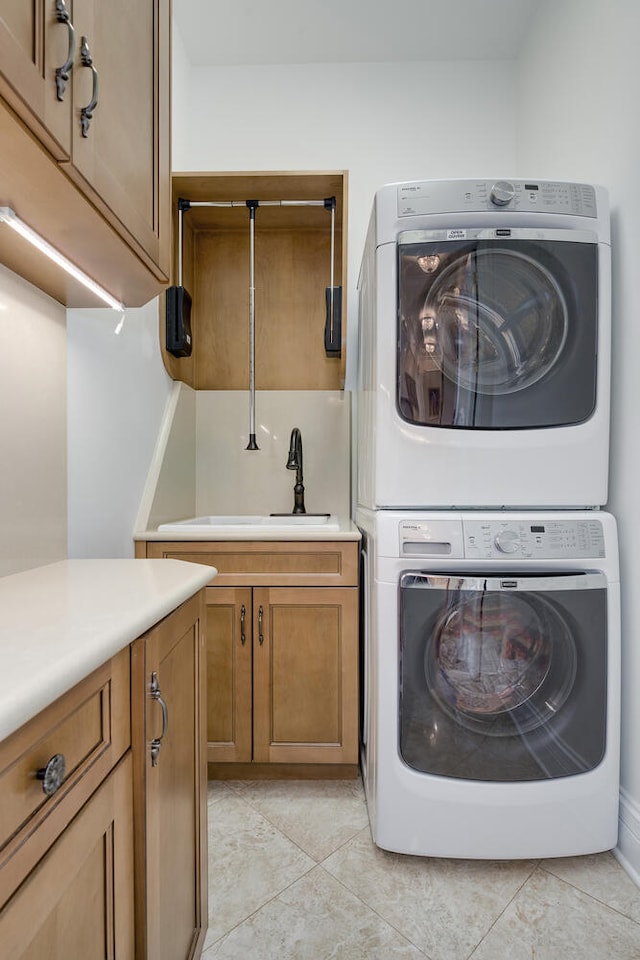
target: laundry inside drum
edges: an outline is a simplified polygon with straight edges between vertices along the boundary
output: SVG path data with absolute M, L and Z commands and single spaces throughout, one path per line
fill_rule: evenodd
M 429 686 L 441 705 L 460 718 L 466 716 L 471 720 L 490 721 L 503 715 L 517 714 L 543 685 L 551 670 L 552 648 L 545 612 L 536 610 L 534 604 L 517 596 L 498 593 L 476 593 L 456 601 L 441 615 L 426 650 L 425 665 Z

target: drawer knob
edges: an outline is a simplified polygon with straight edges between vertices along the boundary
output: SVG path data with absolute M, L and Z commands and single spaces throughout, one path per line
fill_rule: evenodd
M 65 776 L 66 763 L 63 754 L 56 754 L 50 759 L 45 767 L 38 770 L 36 775 L 38 779 L 42 781 L 43 792 L 49 797 L 53 796 L 62 784 Z

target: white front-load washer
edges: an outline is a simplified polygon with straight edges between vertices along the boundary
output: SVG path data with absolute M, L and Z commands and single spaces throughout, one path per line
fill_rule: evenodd
M 376 192 L 359 278 L 359 364 L 357 398 L 357 502 L 369 508 L 468 508 L 594 507 L 606 504 L 609 452 L 610 335 L 610 235 L 607 191 L 601 187 L 567 182 L 462 180 L 390 184 Z
M 563 857 L 608 850 L 616 846 L 618 826 L 620 678 L 620 607 L 616 525 L 612 515 L 597 511 L 463 512 L 372 511 L 360 509 L 356 518 L 363 535 L 365 601 L 362 766 L 373 841 L 382 848 L 408 854 L 442 857 L 495 859 Z

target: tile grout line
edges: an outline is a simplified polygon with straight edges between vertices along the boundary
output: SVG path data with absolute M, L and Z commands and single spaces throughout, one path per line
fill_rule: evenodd
M 431 956 L 427 954 L 402 931 L 397 928 L 391 921 L 384 917 L 372 906 L 365 901 L 357 893 L 341 880 L 333 875 L 323 866 L 324 861 L 317 865 L 330 878 L 336 882 L 347 892 L 354 897 L 369 911 L 376 916 L 383 923 L 398 934 L 405 941 L 417 950 L 421 956 L 428 960 L 434 960 Z
M 278 833 L 291 843 L 312 862 L 300 875 L 284 886 L 261 904 L 257 908 L 237 922 L 232 928 L 210 943 L 207 950 L 213 946 L 221 943 L 232 933 L 274 901 L 284 892 L 319 866 L 320 862 L 316 860 L 295 841 L 286 834 L 282 829 L 277 826 L 247 798 L 242 795 L 244 791 L 235 789 L 228 783 L 229 788 L 233 795 L 244 802 L 257 814 L 261 817 Z M 208 849 L 208 863 L 212 848 Z M 215 806 L 217 800 L 207 806 Z
M 332 856 L 352 841 L 354 837 L 366 830 L 370 832 L 370 825 L 358 828 L 352 835 L 340 843 L 328 854 L 319 861 L 301 847 L 299 843 L 288 835 L 280 826 L 276 826 L 268 816 L 248 799 L 242 795 L 244 791 L 230 787 L 234 795 L 247 803 L 258 815 L 262 817 L 279 833 L 295 846 L 314 863 L 298 877 L 293 880 L 248 915 L 242 919 L 232 928 L 210 944 L 208 948 L 221 943 L 234 931 L 240 927 L 247 921 L 258 914 L 287 890 L 316 869 L 320 869 L 325 876 L 337 883 L 347 892 L 358 900 L 367 911 L 376 916 L 385 925 L 391 929 L 407 943 L 411 945 L 426 960 L 434 960 L 427 954 L 404 933 L 383 916 L 342 881 L 329 872 L 323 865 Z
M 568 880 L 557 876 L 553 871 L 544 866 L 541 860 L 539 865 L 541 870 L 559 882 L 575 890 L 579 893 L 605 908 L 640 927 L 640 920 L 637 920 L 626 913 L 594 895 L 590 893 Z
M 504 915 L 507 910 L 526 885 L 540 868 L 541 861 L 536 860 L 530 872 L 518 887 L 499 913 L 481 938 L 471 951 L 466 960 L 471 960 L 476 952 L 489 935 L 499 921 Z
M 333 855 L 348 844 L 358 835 L 366 830 L 371 833 L 369 823 L 367 826 L 360 829 L 350 838 L 342 843 L 330 854 L 317 864 L 325 874 L 339 884 L 346 891 L 353 896 L 368 910 L 375 915 L 385 924 L 392 929 L 408 943 L 417 950 L 425 960 L 434 960 L 431 956 L 427 954 L 402 931 L 389 920 L 383 916 L 372 906 L 368 903 L 354 890 L 339 878 L 333 875 L 324 865 Z
M 315 862 L 299 876 L 283 887 L 275 894 L 242 919 L 237 922 L 232 928 L 210 943 L 207 950 L 213 946 L 221 943 L 232 933 L 240 927 L 246 922 L 261 912 L 265 907 L 269 905 L 279 897 L 292 886 L 315 869 L 321 865 Z
M 365 826 L 357 828 L 353 834 L 345 840 L 341 842 L 328 854 L 320 859 L 318 859 L 302 847 L 298 841 L 289 835 L 289 834 L 283 827 L 272 820 L 269 814 L 265 812 L 249 798 L 243 796 L 244 792 L 242 789 L 235 789 L 231 787 L 235 796 L 239 797 L 250 806 L 252 810 L 269 823 L 272 827 L 293 844 L 306 856 L 313 860 L 316 865 L 320 865 L 321 863 L 351 840 L 366 827 Z M 365 815 L 367 813 L 366 802 L 363 797 L 362 801 L 365 811 Z M 264 781 L 242 781 L 245 782 L 266 782 Z M 333 783 L 334 781 L 315 781 Z M 367 814 L 367 821 L 366 826 L 368 829 L 369 826 Z

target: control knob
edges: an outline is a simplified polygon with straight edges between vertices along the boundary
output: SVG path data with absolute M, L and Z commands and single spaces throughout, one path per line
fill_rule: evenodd
M 514 530 L 507 528 L 496 535 L 494 539 L 494 543 L 498 551 L 502 553 L 509 554 L 517 552 L 520 546 L 520 539 L 518 533 Z
M 490 193 L 490 198 L 493 204 L 497 206 L 506 206 L 512 201 L 515 195 L 515 188 L 512 182 L 504 181 L 498 181 L 493 184 Z

